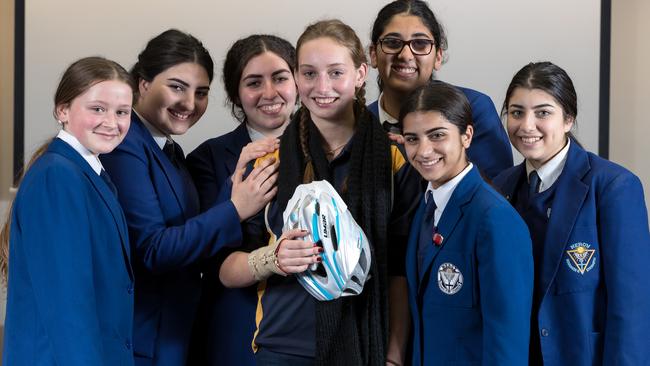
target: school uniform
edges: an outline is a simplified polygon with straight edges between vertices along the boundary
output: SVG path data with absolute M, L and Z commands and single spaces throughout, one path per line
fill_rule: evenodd
M 531 235 L 539 253 L 535 261 L 537 270 L 534 300 L 531 339 L 537 338 L 531 345 L 531 364 L 558 365 L 650 365 L 650 355 L 647 350 L 650 345 L 650 283 L 647 279 L 646 267 L 650 260 L 650 236 L 642 186 L 638 178 L 626 169 L 586 151 L 574 141 L 570 141 L 558 178 L 543 191 L 530 193 L 532 200 L 525 212 L 533 212 L 527 223 L 536 227 Z M 495 179 L 495 184 L 517 208 L 529 203 L 520 201 L 526 196 L 522 187 L 527 187 L 526 162 L 505 171 Z M 547 190 L 552 190 L 554 196 L 544 204 L 539 202 Z M 539 206 L 547 219 L 539 220 Z M 541 234 L 545 239 L 535 242 Z
M 465 94 L 471 106 L 474 133 L 471 146 L 467 150 L 467 154 L 470 160 L 478 167 L 481 172 L 491 179 L 504 170 L 513 166 L 513 160 L 511 146 L 506 132 L 490 97 L 476 90 L 462 87 L 456 87 Z M 394 132 L 401 132 L 401 126 L 397 125 L 397 118 L 386 113 L 381 106 L 382 94 L 378 100 L 368 105 L 368 109 L 383 123 L 386 130 L 394 129 Z
M 413 221 L 406 257 L 406 272 L 409 291 L 409 302 L 413 323 L 413 365 L 525 365 L 528 360 L 529 323 L 533 282 L 533 266 L 530 239 L 526 225 L 513 208 L 479 176 L 478 169 L 470 164 L 461 174 L 437 189 L 427 188 L 434 194 L 429 199 L 438 206 L 432 220 L 431 211 L 425 214 L 428 201 L 422 201 Z
M 198 195 L 185 166 L 184 154 L 178 144 L 170 142 L 149 124 L 148 128 L 134 110 L 129 131 L 123 142 L 111 153 L 101 157 L 103 163 L 119 190 L 119 199 L 126 215 L 131 243 L 134 253 L 133 264 L 137 277 L 136 287 L 134 337 L 136 365 L 184 366 L 187 358 L 190 335 L 200 296 L 200 274 L 198 262 L 204 259 L 213 257 L 222 247 L 238 245 L 242 239 L 237 212 L 231 201 L 224 202 L 199 215 L 199 204 Z
M 219 270 L 222 263 L 233 250 L 223 250 L 213 260 L 206 263 L 203 268 L 201 304 L 192 338 L 192 364 L 209 365 L 222 365 L 255 366 L 255 359 L 251 344 L 252 336 L 255 330 L 255 314 L 257 303 L 257 293 L 256 286 L 241 288 L 224 288 L 219 279 Z M 206 141 L 187 156 L 187 165 L 198 191 L 202 211 L 206 211 L 215 205 L 229 199 L 232 186 L 229 181 L 235 170 L 241 151 L 251 140 L 251 130 L 244 122 L 227 134 Z M 260 245 L 249 248 L 256 238 L 264 238 L 266 234 L 263 219 L 260 214 L 259 219 L 251 218 L 242 223 L 243 234 L 242 247 L 236 249 L 250 251 Z
M 12 366 L 57 365 L 75 366 L 100 365 L 133 365 L 132 341 L 133 303 L 133 275 L 129 262 L 130 254 L 126 222 L 114 192 L 100 176 L 101 163 L 72 136 L 63 131 L 51 142 L 46 151 L 29 169 L 22 182 L 13 205 L 10 238 L 8 293 L 4 340 L 3 364 Z

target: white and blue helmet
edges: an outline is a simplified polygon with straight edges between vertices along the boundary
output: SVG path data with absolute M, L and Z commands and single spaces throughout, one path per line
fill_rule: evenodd
M 283 232 L 292 229 L 304 229 L 310 232 L 305 238 L 323 246 L 322 263 L 314 264 L 304 272 L 297 274 L 298 281 L 309 293 L 317 299 L 323 301 L 332 300 L 342 296 L 350 296 L 360 294 L 366 281 L 369 277 L 371 258 L 370 246 L 366 235 L 353 218 L 346 205 L 334 188 L 326 181 L 315 181 L 308 184 L 298 185 L 283 214 L 284 223 Z

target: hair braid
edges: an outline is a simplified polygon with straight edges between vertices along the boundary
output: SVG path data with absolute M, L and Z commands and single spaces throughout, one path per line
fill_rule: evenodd
M 303 105 L 299 111 L 299 136 L 301 148 L 305 162 L 305 166 L 303 178 L 303 183 L 311 183 L 314 179 L 314 169 L 312 160 L 311 155 L 309 151 L 309 130 L 307 126 L 309 119 L 309 112 Z

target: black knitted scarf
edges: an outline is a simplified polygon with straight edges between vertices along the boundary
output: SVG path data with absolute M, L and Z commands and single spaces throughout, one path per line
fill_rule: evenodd
M 348 176 L 341 195 L 353 216 L 363 229 L 371 244 L 372 254 L 371 276 L 360 295 L 344 297 L 331 301 L 316 302 L 316 365 L 385 365 L 388 334 L 387 230 L 390 213 L 391 185 L 391 157 L 389 141 L 379 122 L 365 108 L 361 111 L 355 106 L 357 118 L 356 130 L 352 138 L 351 158 Z M 331 180 L 328 162 L 322 147 L 322 136 L 311 120 L 302 114 L 307 112 L 302 109 L 288 126 L 281 139 L 280 156 L 278 203 L 283 209 L 298 185 L 303 183 L 306 160 L 301 147 L 300 117 L 304 119 L 306 130 L 301 132 L 307 140 L 316 180 Z

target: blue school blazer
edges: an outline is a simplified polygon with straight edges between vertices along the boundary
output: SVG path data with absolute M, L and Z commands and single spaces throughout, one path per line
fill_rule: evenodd
M 241 240 L 239 216 L 230 200 L 212 208 L 200 215 L 198 197 L 194 185 L 182 176 L 160 148 L 136 114 L 132 112 L 131 125 L 125 140 L 111 153 L 102 156 L 102 161 L 119 191 L 119 200 L 125 212 L 131 245 L 134 251 L 133 262 L 136 278 L 134 337 L 136 364 L 141 365 L 175 366 L 184 365 L 187 357 L 190 336 L 200 296 L 200 275 L 198 262 L 213 256 L 224 246 L 238 245 Z
M 133 305 L 133 275 L 129 262 L 129 245 L 126 221 L 115 195 L 82 157 L 62 139 L 54 138 L 46 152 L 29 169 L 20 186 L 12 211 L 8 297 L 4 339 L 3 365 L 16 366 L 51 365 L 82 366 L 133 365 L 132 341 Z
M 471 145 L 468 149 L 467 153 L 470 159 L 479 169 L 483 174 L 492 179 L 502 171 L 513 166 L 513 160 L 511 146 L 506 132 L 490 97 L 478 91 L 472 89 L 461 87 L 456 87 L 464 93 L 470 103 L 472 111 L 472 118 L 474 125 L 474 134 Z M 368 105 L 368 109 L 376 116 L 379 116 L 378 100 Z
M 530 317 L 533 286 L 533 263 L 531 243 L 527 227 L 515 210 L 495 191 L 482 180 L 475 166 L 456 187 L 438 223 L 438 232 L 443 238 L 441 246 L 435 246 L 432 254 L 424 259 L 425 269 L 421 278 L 417 266 L 418 241 L 425 207 L 423 199 L 414 219 L 406 254 L 407 279 L 409 291 L 409 301 L 413 323 L 413 365 L 526 365 L 528 361 Z M 451 292 L 442 280 L 448 270 L 461 273 L 453 280 Z
M 588 152 L 572 141 L 563 171 L 556 182 L 557 187 L 551 208 L 541 264 L 541 278 L 536 282 L 541 285 L 534 290 L 541 300 L 537 322 L 540 330 L 541 348 L 545 365 L 650 365 L 650 282 L 647 270 L 650 262 L 650 238 L 647 212 L 641 183 L 637 177 L 624 168 Z M 494 183 L 510 200 L 525 177 L 525 162 L 498 175 Z M 576 254 L 585 254 L 581 260 Z
M 225 258 L 220 258 L 218 264 L 205 266 L 202 280 L 203 288 L 199 313 L 192 342 L 191 364 L 216 366 L 221 365 L 255 366 L 255 360 L 251 342 L 256 327 L 255 316 L 257 305 L 257 285 L 244 288 L 225 288 L 219 280 L 218 271 L 221 261 Z M 239 156 L 244 146 L 251 142 L 245 123 L 240 123 L 238 127 L 224 135 L 206 141 L 187 156 L 187 164 L 198 191 L 202 212 L 230 197 L 231 185 L 227 181 L 234 173 Z

